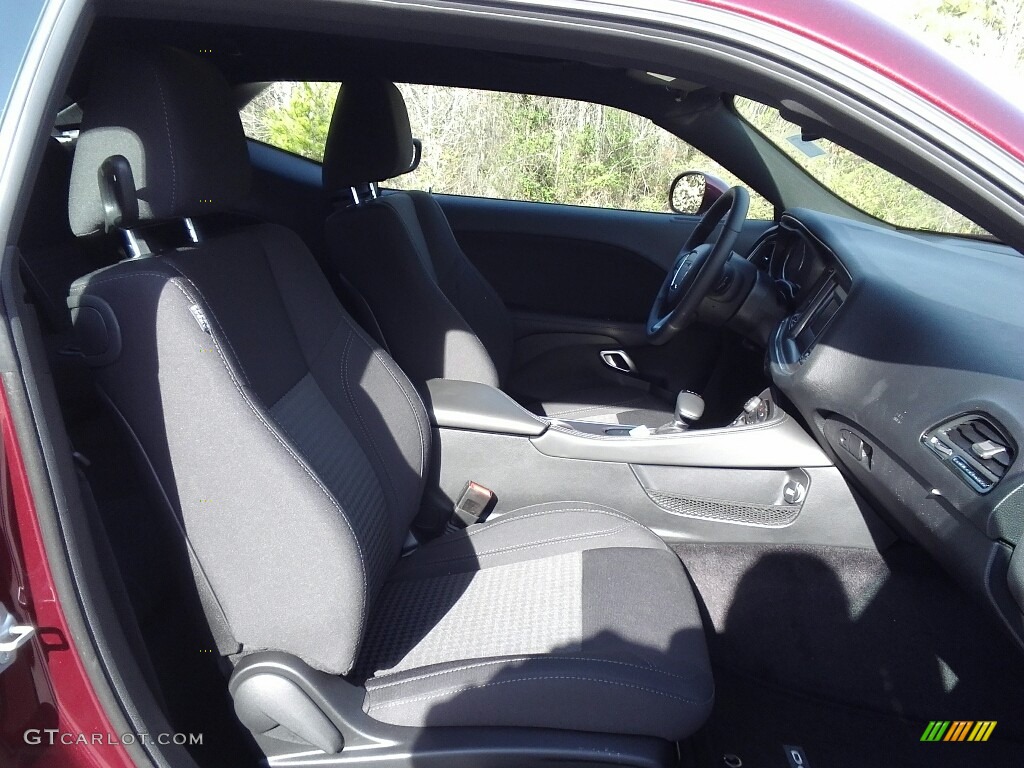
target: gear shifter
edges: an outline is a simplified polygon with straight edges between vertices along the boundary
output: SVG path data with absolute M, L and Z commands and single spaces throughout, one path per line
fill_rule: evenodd
M 704 411 L 704 402 L 700 395 L 684 390 L 680 392 L 677 397 L 673 421 L 656 429 L 654 434 L 668 434 L 684 432 L 688 430 L 692 424 L 700 419 Z

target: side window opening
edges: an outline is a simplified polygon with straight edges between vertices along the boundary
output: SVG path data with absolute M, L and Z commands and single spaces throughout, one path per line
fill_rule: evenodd
M 386 182 L 387 187 L 429 189 L 437 193 L 654 212 L 669 212 L 667 194 L 672 179 L 683 170 L 702 170 L 733 184 L 742 183 L 719 164 L 644 117 L 607 106 L 565 99 L 439 86 L 399 84 L 409 112 L 413 134 L 423 142 L 423 157 L 416 172 Z M 338 89 L 338 83 L 282 82 L 273 83 L 241 111 L 246 134 L 251 138 L 320 162 Z M 774 211 L 769 201 L 752 192 L 751 218 L 772 219 Z

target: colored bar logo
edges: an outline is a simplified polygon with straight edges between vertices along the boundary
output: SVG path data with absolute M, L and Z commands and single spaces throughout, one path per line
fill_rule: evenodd
M 998 721 L 930 721 L 919 741 L 924 742 L 936 742 L 940 741 L 953 742 L 961 742 L 965 741 L 978 742 L 988 741 Z

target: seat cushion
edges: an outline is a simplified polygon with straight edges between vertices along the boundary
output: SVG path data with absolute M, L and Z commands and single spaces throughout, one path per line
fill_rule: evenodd
M 687 737 L 706 720 L 713 698 L 713 686 L 700 615 L 689 582 L 677 557 L 653 533 L 619 512 L 599 506 L 571 502 L 530 507 L 440 538 L 403 559 L 382 592 L 356 670 L 366 683 L 365 711 L 379 721 L 408 726 L 519 726 L 644 735 L 676 740 Z
M 652 429 L 673 421 L 673 409 L 667 402 L 642 389 L 617 386 L 594 386 L 567 393 L 549 401 L 535 403 L 527 407 L 537 414 L 566 420 L 629 425 L 646 425 Z

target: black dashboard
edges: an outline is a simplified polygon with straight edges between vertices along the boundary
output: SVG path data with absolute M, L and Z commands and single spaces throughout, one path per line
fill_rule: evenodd
M 900 232 L 810 211 L 792 210 L 752 248 L 749 259 L 769 274 L 790 310 L 769 338 L 766 364 L 775 387 L 793 406 L 848 477 L 900 529 L 927 549 L 967 586 L 983 597 L 1024 645 L 1024 545 L 1024 493 L 1024 468 L 1018 454 L 1024 433 L 1024 258 L 1008 247 L 960 238 Z
M 824 248 L 819 247 L 791 215 L 783 219 L 778 227 L 761 238 L 752 250 L 749 259 L 772 277 L 779 291 L 788 302 L 798 305 L 804 301 L 827 267 L 837 265 L 835 257 Z
M 825 244 L 818 241 L 791 216 L 785 216 L 775 230 L 766 234 L 752 249 L 750 260 L 771 277 L 782 302 L 792 310 L 770 339 L 776 361 L 789 372 L 792 366 L 807 360 L 814 346 L 845 302 L 852 287 L 852 279 L 843 264 Z

